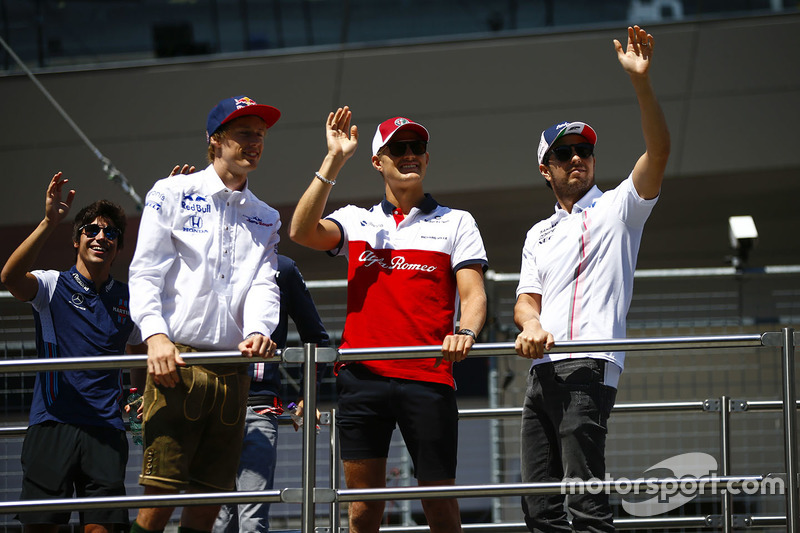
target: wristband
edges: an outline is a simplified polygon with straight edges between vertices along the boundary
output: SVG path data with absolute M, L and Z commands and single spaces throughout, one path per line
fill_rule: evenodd
M 473 341 L 477 341 L 477 337 L 475 332 L 469 329 L 464 328 L 459 330 L 456 333 L 456 335 L 465 335 L 469 336 L 473 338 Z
M 322 181 L 323 182 L 332 186 L 336 184 L 336 181 L 329 180 L 322 176 L 319 172 L 315 172 L 315 177 Z

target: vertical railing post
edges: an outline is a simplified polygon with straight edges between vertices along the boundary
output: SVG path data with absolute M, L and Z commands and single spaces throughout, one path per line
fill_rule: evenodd
M 337 496 L 340 488 L 340 468 L 339 453 L 336 424 L 336 419 L 337 413 L 336 409 L 332 409 L 330 415 L 330 485 Z M 330 521 L 331 533 L 339 533 L 341 526 L 341 513 L 340 504 L 336 496 L 330 506 Z
M 786 501 L 787 531 L 798 532 L 798 514 L 800 510 L 800 500 L 798 494 L 798 470 L 796 424 L 796 416 L 797 412 L 796 399 L 794 349 L 794 328 L 783 328 L 783 351 L 782 355 L 783 385 L 783 404 L 786 471 L 787 469 Z
M 485 327 L 488 342 L 496 342 L 499 322 L 496 312 L 499 308 L 498 295 L 498 284 L 494 271 L 488 270 L 485 276 L 485 289 L 487 297 L 487 323 Z M 500 420 L 492 417 L 489 421 L 490 439 L 490 479 L 492 484 L 502 483 L 503 458 L 501 454 L 500 440 L 502 437 L 502 428 Z M 489 358 L 488 386 L 489 408 L 496 408 L 500 406 L 499 363 L 498 357 Z M 491 499 L 491 523 L 499 523 L 503 520 L 502 509 L 502 498 L 496 497 Z
M 720 431 L 721 475 L 726 476 L 730 475 L 730 405 L 730 399 L 724 395 L 720 399 Z M 728 533 L 732 532 L 732 496 L 728 491 L 723 489 L 722 492 L 722 514 L 723 532 Z
M 490 483 L 497 484 L 502 482 L 501 475 L 503 460 L 500 454 L 500 441 L 501 435 L 500 420 L 496 418 L 489 418 L 490 432 Z M 494 409 L 499 408 L 499 392 L 498 381 L 497 358 L 491 358 L 488 382 L 489 390 L 489 408 Z M 502 521 L 502 509 L 501 498 L 496 497 L 491 499 L 491 519 L 492 523 L 498 523 Z
M 304 372 L 303 447 L 303 492 L 302 515 L 303 533 L 313 533 L 315 529 L 315 503 L 314 493 L 316 477 L 316 363 L 316 344 L 304 343 L 304 359 L 305 363 Z

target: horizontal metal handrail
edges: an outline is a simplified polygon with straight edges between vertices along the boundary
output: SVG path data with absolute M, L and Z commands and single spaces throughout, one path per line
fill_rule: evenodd
M 28 426 L 0 426 L 0 439 L 7 437 L 18 437 L 23 436 L 27 433 Z M 320 412 L 320 418 L 317 422 L 317 425 L 322 426 L 326 426 L 330 425 L 330 411 Z M 291 416 L 282 413 L 277 419 L 279 425 L 293 425 L 294 422 Z M 125 422 L 126 429 L 129 429 L 129 424 Z
M 117 368 L 141 368 L 147 366 L 147 354 L 126 354 L 124 355 L 73 357 L 38 359 L 34 358 L 0 360 L 0 373 L 23 372 L 34 372 L 58 370 L 112 369 Z M 181 354 L 182 358 L 189 364 L 250 363 L 256 362 L 275 363 L 283 363 L 283 354 L 282 350 L 277 350 L 275 355 L 270 358 L 250 357 L 242 356 L 239 351 L 192 352 Z
M 156 507 L 172 507 L 198 505 L 212 505 L 228 503 L 248 503 L 252 502 L 273 503 L 283 502 L 281 489 L 269 491 L 229 492 L 153 495 L 55 499 L 0 502 L 0 513 L 11 513 L 30 512 L 33 508 L 37 511 L 80 511 L 94 509 Z
M 168 507 L 254 502 L 275 503 L 300 503 L 293 497 L 298 489 L 287 488 L 282 490 L 128 496 L 16 501 L 0 502 L 0 513 L 13 513 L 28 512 L 34 508 L 38 511 L 53 511 L 119 508 Z M 516 483 L 511 484 L 396 487 L 373 489 L 329 489 L 325 493 L 333 498 L 320 498 L 325 501 L 333 499 L 342 502 L 392 500 L 412 500 L 424 498 L 459 498 L 503 496 L 519 496 L 529 494 L 560 494 L 566 489 L 573 490 L 588 489 L 615 492 L 619 484 L 613 480 L 597 481 L 580 481 L 567 480 L 560 482 Z M 708 490 L 720 490 L 728 488 L 740 488 L 746 483 L 763 483 L 766 477 L 759 475 L 743 475 L 739 476 L 721 476 L 696 478 Z M 641 478 L 625 481 L 625 490 L 632 491 L 675 486 L 676 478 Z
M 588 341 L 559 341 L 546 353 L 551 354 L 580 353 L 677 349 L 742 348 L 764 346 L 762 334 L 742 335 L 694 336 L 682 337 L 664 337 L 629 339 L 612 339 Z M 339 361 L 344 362 L 371 359 L 399 359 L 427 357 L 434 357 L 441 351 L 441 346 L 410 346 L 406 347 L 376 348 L 357 348 L 339 349 Z M 514 343 L 477 343 L 470 349 L 470 355 L 491 356 L 515 354 Z
M 586 489 L 616 492 L 620 482 L 612 480 L 582 481 L 569 480 L 557 482 L 515 483 L 484 485 L 423 486 L 379 488 L 381 489 L 339 489 L 337 500 L 343 502 L 392 500 L 409 500 L 439 498 L 485 497 L 560 494 L 566 489 Z M 696 478 L 697 483 L 702 482 L 707 490 L 739 489 L 746 483 L 763 482 L 766 477 L 758 475 L 744 475 L 742 476 L 721 476 Z M 641 491 L 642 493 L 651 488 L 673 487 L 678 478 L 640 478 L 633 480 L 625 480 L 625 491 Z
M 633 339 L 618 339 L 587 341 L 560 341 L 547 354 L 582 353 L 620 351 L 638 351 L 680 349 L 743 348 L 765 346 L 764 334 L 647 338 Z M 143 354 L 129 355 L 101 356 L 41 359 L 16 359 L 0 361 L 0 373 L 16 372 L 85 369 L 134 368 L 146 366 L 147 356 Z M 336 361 L 343 362 L 386 359 L 410 359 L 436 356 L 441 353 L 441 345 L 423 346 L 339 349 Z M 187 363 L 200 364 L 270 362 L 279 363 L 284 361 L 283 352 L 279 350 L 274 357 L 268 359 L 243 357 L 238 351 L 220 351 L 183 353 L 182 357 Z M 516 354 L 513 343 L 476 343 L 469 352 L 474 356 L 504 356 Z M 285 351 L 301 349 L 288 347 Z
M 701 516 L 671 516 L 652 518 L 614 518 L 614 526 L 618 530 L 642 529 L 646 530 L 686 528 L 693 529 L 705 529 L 713 526 L 715 520 L 719 515 L 705 515 Z M 462 524 L 461 529 L 472 533 L 517 533 L 527 533 L 529 530 L 524 522 Z M 747 527 L 781 527 L 786 525 L 786 518 L 781 516 L 761 515 L 743 517 Z M 426 533 L 431 529 L 426 525 L 418 525 L 416 526 L 384 526 L 380 527 L 380 533 Z
M 704 411 L 708 400 L 696 400 L 698 401 L 670 402 L 631 403 L 616 404 L 612 409 L 612 413 L 678 412 L 695 411 Z M 522 413 L 522 407 L 503 407 L 499 408 L 481 408 L 459 409 L 459 418 L 463 420 L 470 419 L 487 419 L 518 418 Z M 749 411 L 770 412 L 780 412 L 783 405 L 782 401 L 774 400 L 764 401 L 745 401 Z M 24 436 L 27 430 L 27 426 L 8 426 L 0 428 L 0 438 L 7 437 Z M 291 417 L 283 415 L 277 418 L 280 425 L 289 425 L 293 423 Z M 330 412 L 320 412 L 321 419 L 318 425 L 328 425 Z M 796 403 L 800 408 L 800 400 Z

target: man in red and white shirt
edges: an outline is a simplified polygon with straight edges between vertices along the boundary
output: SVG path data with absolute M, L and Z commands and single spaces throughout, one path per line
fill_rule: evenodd
M 357 149 L 358 127 L 350 125 L 351 111 L 347 106 L 329 114 L 326 125 L 328 153 L 310 185 L 300 200 L 291 222 L 290 237 L 299 244 L 348 258 L 348 301 L 342 348 L 441 345 L 441 358 L 366 361 L 339 367 L 337 377 L 339 408 L 337 419 L 346 481 L 349 488 L 375 488 L 385 486 L 388 450 L 395 424 L 401 429 L 420 486 L 455 484 L 458 415 L 451 364 L 465 359 L 486 319 L 486 302 L 483 274 L 488 265 L 483 243 L 475 221 L 469 213 L 442 206 L 422 189 L 430 157 L 426 147 L 430 137 L 426 127 L 402 117 L 390 118 L 379 125 L 372 142 L 372 165 L 384 177 L 385 199 L 369 209 L 348 205 L 323 218 L 328 196 L 342 167 Z M 423 500 L 425 514 L 432 532 L 460 531 L 459 507 L 456 499 Z M 351 503 L 349 513 L 351 532 L 378 532 L 385 505 L 382 501 Z M 459 328 L 454 327 L 460 310 Z

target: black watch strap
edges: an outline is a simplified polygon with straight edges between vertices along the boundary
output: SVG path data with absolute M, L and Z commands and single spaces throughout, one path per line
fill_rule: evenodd
M 463 328 L 456 332 L 457 335 L 467 335 L 473 338 L 474 341 L 477 341 L 477 336 L 475 332 L 469 329 Z

